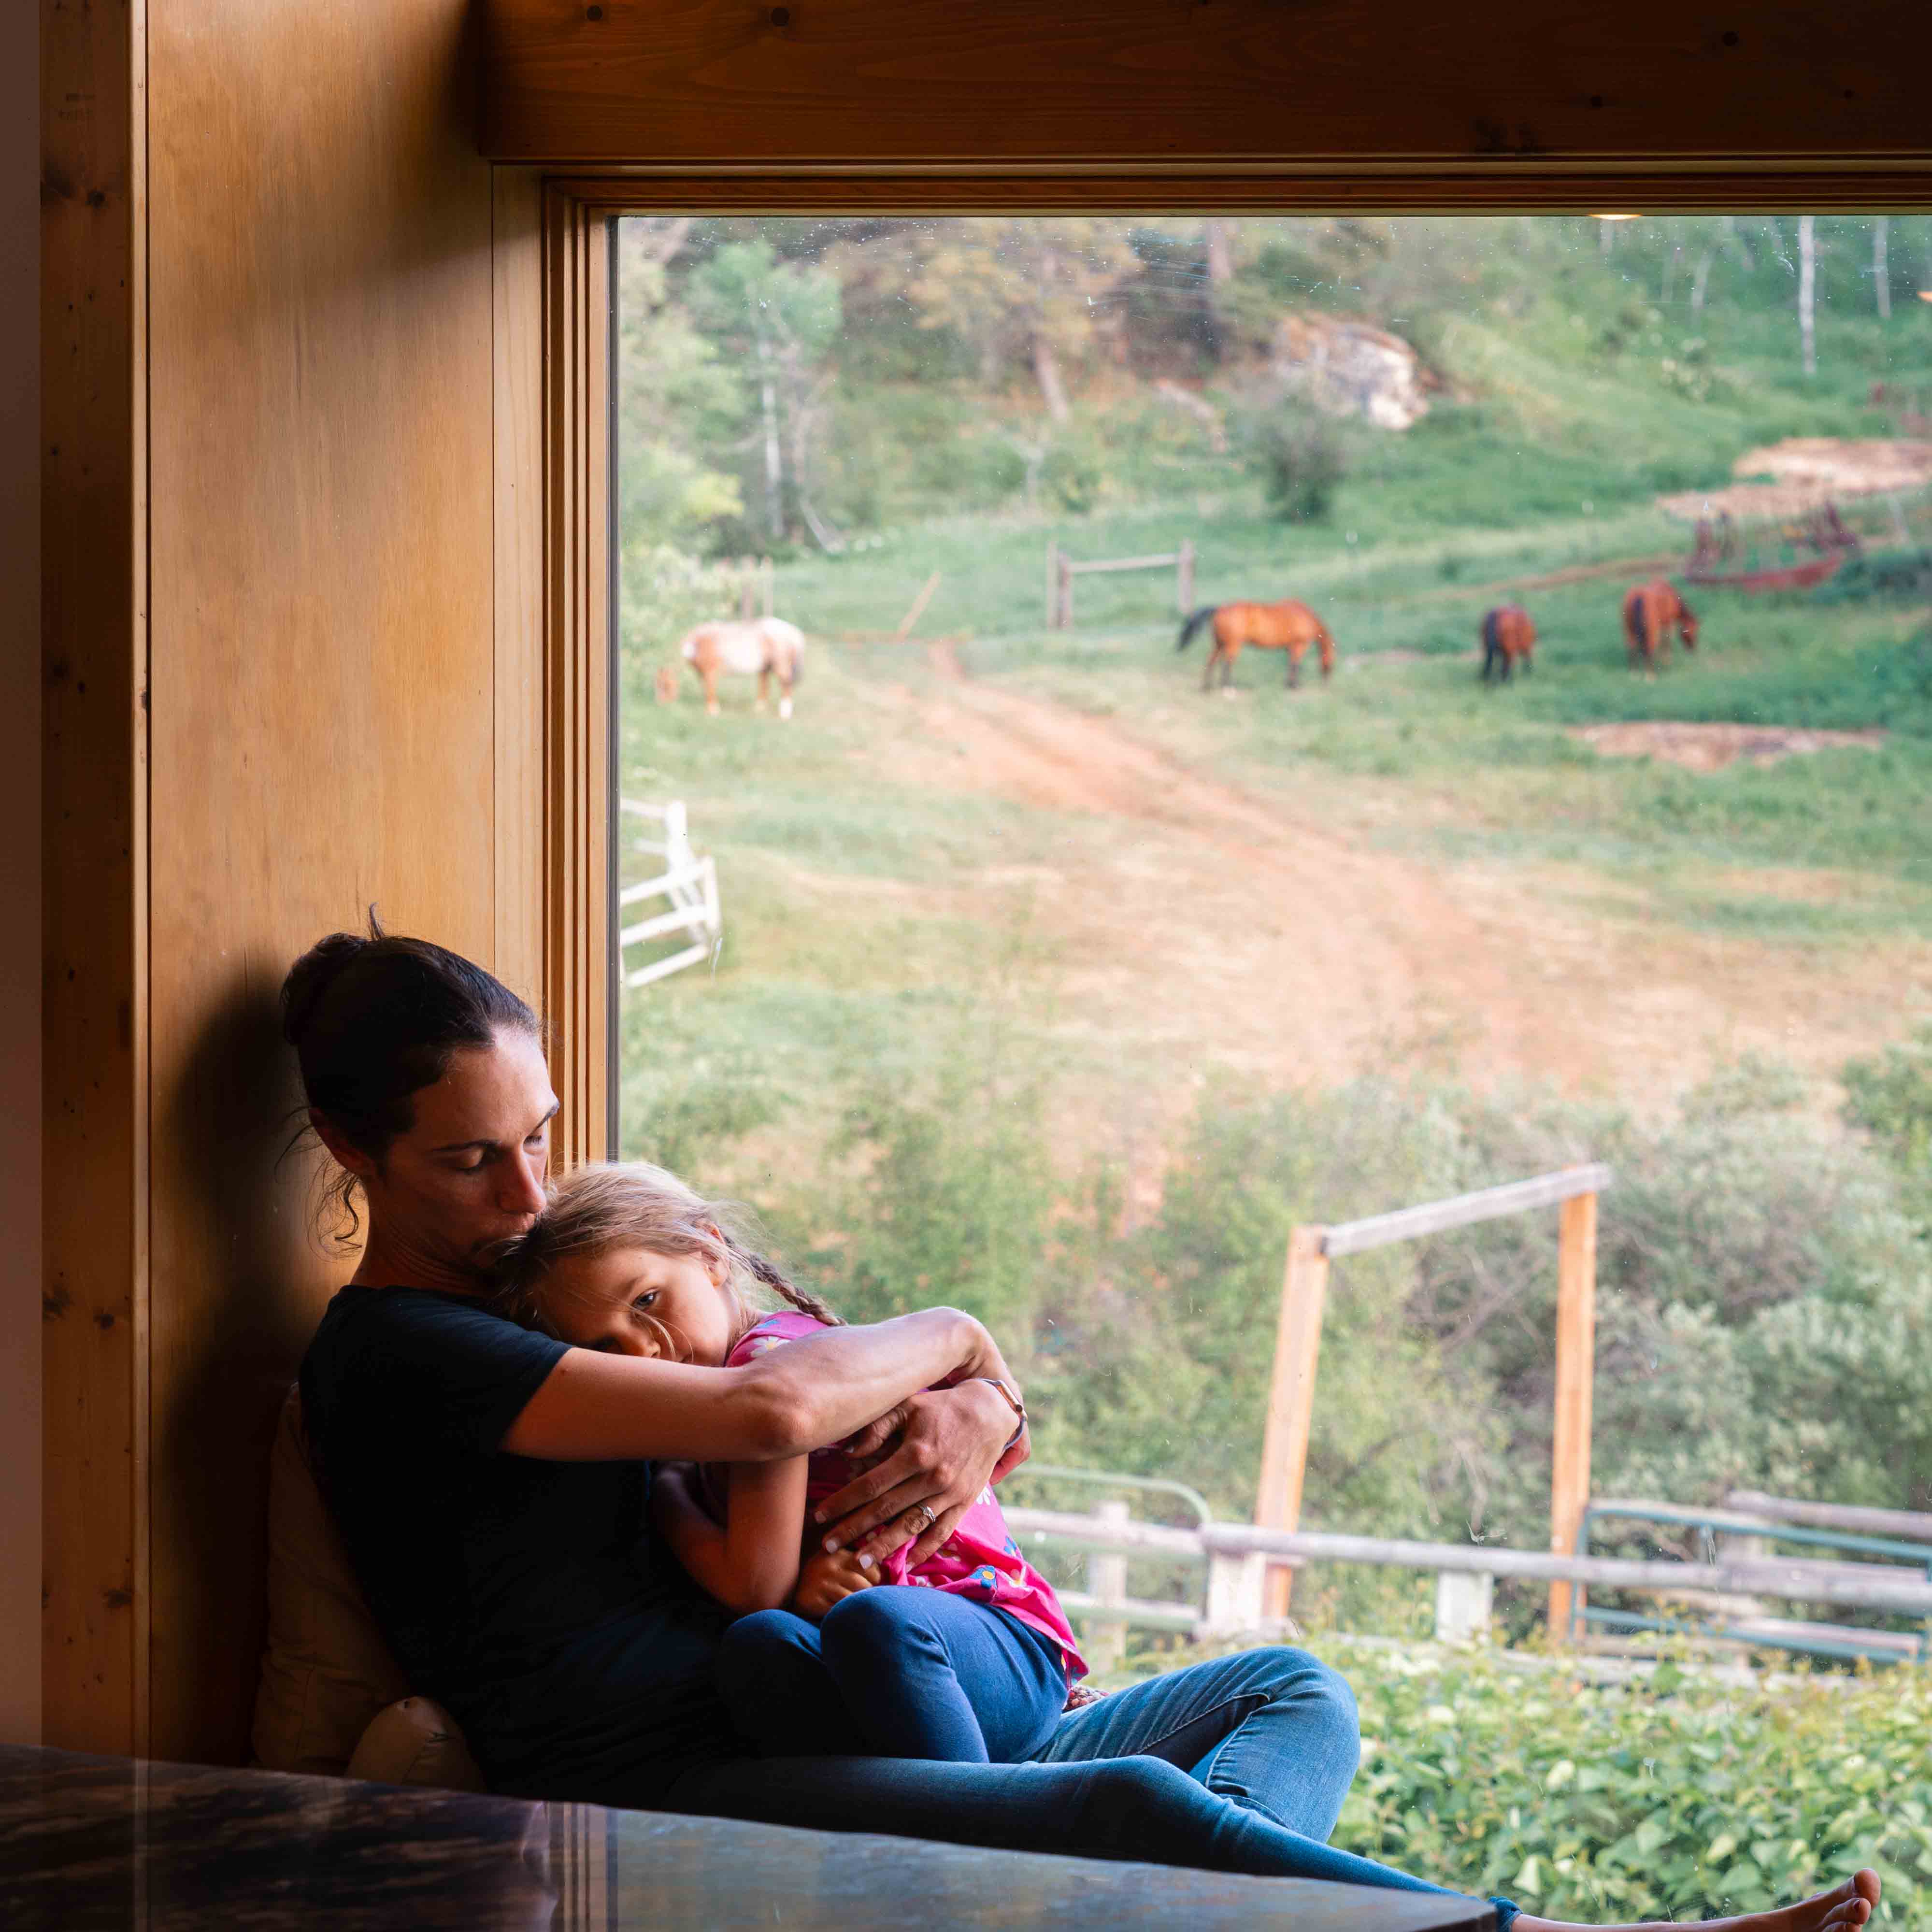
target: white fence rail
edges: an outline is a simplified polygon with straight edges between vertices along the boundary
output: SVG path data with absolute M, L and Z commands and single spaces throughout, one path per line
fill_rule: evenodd
M 1196 1603 L 1154 1602 L 1107 1594 L 1062 1592 L 1062 1604 L 1080 1619 L 1188 1630 L 1198 1637 L 1265 1632 L 1272 1626 L 1262 1615 L 1261 1576 L 1265 1563 L 1345 1562 L 1429 1570 L 1438 1574 L 1437 1634 L 1447 1639 L 1464 1637 L 1486 1618 L 1488 1591 L 1498 1576 L 1678 1596 L 1690 1592 L 1721 1592 L 1855 1607 L 1920 1618 L 1932 1617 L 1932 1585 L 1921 1574 L 1881 1564 L 1823 1564 L 1804 1559 L 1751 1556 L 1712 1564 L 1629 1560 L 1394 1540 L 1211 1522 L 1192 1529 L 1061 1511 L 1010 1507 L 1006 1520 L 1022 1545 L 1186 1562 L 1205 1566 L 1204 1587 Z M 1474 1579 L 1468 1586 L 1444 1588 L 1448 1579 Z
M 715 956 L 722 940 L 722 912 L 714 860 L 694 855 L 690 844 L 685 804 L 680 800 L 658 804 L 625 799 L 620 801 L 625 818 L 640 820 L 662 834 L 632 839 L 630 849 L 662 859 L 664 868 L 660 874 L 621 889 L 618 899 L 618 916 L 656 898 L 668 900 L 669 909 L 620 926 L 619 944 L 626 987 L 636 988 Z M 627 958 L 632 949 L 680 932 L 688 935 L 691 942 L 679 951 L 631 968 Z

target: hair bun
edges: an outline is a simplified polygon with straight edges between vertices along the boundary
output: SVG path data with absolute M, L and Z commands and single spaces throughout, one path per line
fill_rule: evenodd
M 370 915 L 371 933 L 368 936 L 345 932 L 332 934 L 320 940 L 296 961 L 286 975 L 280 993 L 284 1039 L 297 1048 L 314 1020 L 320 1002 L 340 975 L 376 940 L 383 936 L 372 910 Z

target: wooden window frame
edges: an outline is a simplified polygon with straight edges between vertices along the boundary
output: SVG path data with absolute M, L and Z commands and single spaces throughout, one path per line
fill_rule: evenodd
M 613 1156 L 618 1143 L 614 812 L 616 734 L 615 551 L 610 540 L 615 500 L 614 226 L 625 215 L 659 213 L 960 214 L 1007 208 L 1034 212 L 1352 212 L 1586 213 L 1615 201 L 1642 212 L 1922 212 L 1932 205 L 1932 177 L 1915 169 L 1851 170 L 1822 163 L 1768 171 L 1740 164 L 1666 175 L 1541 174 L 1501 187 L 1494 173 L 1353 174 L 1345 187 L 1334 174 L 1312 170 L 1291 180 L 1179 169 L 1072 174 L 1034 170 L 962 174 L 929 169 L 609 169 L 550 176 L 500 167 L 499 176 L 526 176 L 541 196 L 544 307 L 542 646 L 544 814 L 542 976 L 553 1032 L 553 1077 L 561 1100 L 556 1150 L 562 1164 Z

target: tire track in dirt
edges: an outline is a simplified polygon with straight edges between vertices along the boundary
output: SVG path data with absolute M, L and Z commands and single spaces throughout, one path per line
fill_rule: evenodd
M 1499 939 L 1460 893 L 1425 866 L 1284 818 L 1278 806 L 1194 770 L 1107 720 L 965 679 L 950 647 L 940 646 L 930 658 L 949 687 L 944 698 L 913 700 L 924 735 L 952 743 L 967 767 L 955 776 L 1038 808 L 1140 820 L 1192 872 L 1163 922 L 1154 916 L 1172 868 L 1156 866 L 1153 880 L 1119 877 L 1069 881 L 1072 925 L 1099 940 L 1106 924 L 1142 920 L 1142 971 L 1162 952 L 1246 1023 L 1232 1028 L 1270 1035 L 1264 1062 L 1325 1082 L 1346 1078 L 1376 1054 L 1424 1035 L 1451 1034 L 1472 1072 L 1552 1076 L 1567 1085 L 1593 1072 L 1593 1054 L 1578 1053 L 1566 999 L 1552 1000 L 1538 972 L 1513 970 L 1521 945 Z
M 1463 860 L 1452 872 L 1300 820 L 1291 804 L 1193 769 L 1112 720 L 966 678 L 949 646 L 930 652 L 941 685 L 924 695 L 898 687 L 908 728 L 890 757 L 908 782 L 988 792 L 1072 820 L 1051 866 L 988 869 L 988 887 L 1037 873 L 1041 920 L 1059 944 L 1060 999 L 1093 1046 L 1131 1069 L 1152 1052 L 1170 1070 L 1227 1065 L 1277 1083 L 1332 1084 L 1376 1066 L 1426 1065 L 1488 1086 L 1517 1080 L 1618 1096 L 1646 1111 L 1668 1104 L 1714 1065 L 1749 1052 L 1774 1055 L 1810 1075 L 1820 1111 L 1836 1108 L 1836 1076 L 1845 1059 L 1894 1036 L 1900 1012 L 1932 998 L 1932 946 L 1906 934 L 1845 951 L 1694 929 L 1654 914 L 1642 890 L 1575 866 Z M 1855 874 L 1811 877 L 1804 891 L 1775 872 L 1712 878 L 1708 889 L 1730 901 L 1765 892 L 1774 902 L 1869 890 Z

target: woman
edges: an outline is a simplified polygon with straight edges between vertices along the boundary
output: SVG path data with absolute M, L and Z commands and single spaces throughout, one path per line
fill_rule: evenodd
M 927 1552 L 943 1541 L 974 1496 L 1026 1455 L 1024 1408 L 992 1336 L 958 1310 L 930 1309 L 868 1328 L 833 1329 L 722 1371 L 657 1358 L 628 1323 L 578 1347 L 516 1327 L 484 1304 L 490 1261 L 532 1223 L 542 1203 L 555 1111 L 534 1015 L 489 974 L 436 946 L 376 934 L 328 938 L 295 964 L 283 988 L 284 1030 L 298 1058 L 311 1124 L 368 1216 L 360 1264 L 328 1309 L 302 1366 L 304 1407 L 326 1490 L 373 1608 L 411 1682 L 451 1708 L 495 1789 L 539 1796 L 1435 1892 L 1441 1888 L 1327 1846 L 1359 1754 L 1354 1702 L 1343 1681 L 1305 1652 L 1260 1648 L 1142 1683 L 1067 1716 L 1030 1763 L 987 1766 L 846 1756 L 750 1761 L 740 1756 L 712 1681 L 722 1616 L 652 1536 L 645 1508 L 653 1458 L 747 1462 L 791 1457 L 843 1438 L 891 1453 L 822 1508 L 828 1546 Z M 1878 1895 L 1874 1874 L 1798 1906 L 1726 1923 L 1755 1932 L 1817 1932 L 1863 1924 Z M 1544 1923 L 1497 1900 L 1504 1931 L 1541 1932 Z

